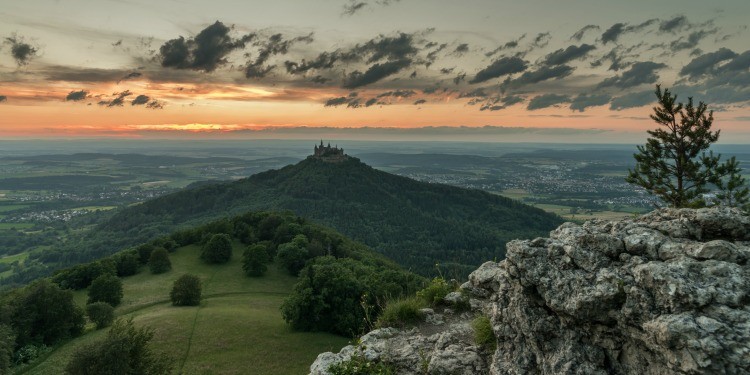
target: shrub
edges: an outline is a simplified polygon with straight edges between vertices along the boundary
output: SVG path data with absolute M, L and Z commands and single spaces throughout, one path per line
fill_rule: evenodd
M 497 341 L 489 319 L 487 316 L 482 315 L 477 317 L 472 321 L 472 325 L 474 332 L 474 339 L 476 344 L 490 351 L 494 351 L 496 349 Z
M 43 344 L 37 345 L 32 344 L 28 344 L 20 348 L 15 352 L 14 357 L 14 364 L 18 365 L 31 362 L 49 350 L 47 346 Z
M 290 274 L 296 276 L 297 276 L 309 258 L 309 254 L 307 249 L 308 241 L 304 235 L 298 235 L 291 241 L 279 246 L 277 256 L 281 264 Z
M 401 299 L 395 300 L 388 303 L 381 313 L 377 321 L 376 325 L 381 328 L 386 327 L 403 327 L 415 324 L 423 319 L 424 315 L 419 310 L 425 307 L 425 305 L 422 299 L 417 297 L 409 297 Z
M 265 246 L 257 244 L 248 246 L 243 255 L 243 269 L 248 276 L 262 276 L 267 270 L 266 264 L 269 260 L 267 251 Z
M 15 336 L 11 327 L 4 324 L 0 324 L 0 374 L 4 374 L 9 373 L 9 369 L 12 363 L 13 353 L 15 345 Z
M 451 292 L 453 288 L 449 284 L 444 278 L 440 277 L 435 277 L 428 285 L 427 287 L 417 292 L 417 296 L 423 299 L 425 303 L 429 305 L 434 306 L 438 305 L 442 303 L 446 295 Z
M 119 320 L 113 324 L 106 338 L 97 342 L 78 348 L 73 354 L 65 369 L 65 373 L 71 375 L 92 375 L 96 374 L 123 375 L 135 374 L 150 375 L 159 375 L 171 373 L 171 360 L 162 354 L 154 352 L 149 344 L 154 335 L 152 330 L 147 328 L 135 328 L 131 320 L 127 321 Z
M 86 313 L 90 320 L 95 323 L 97 330 L 111 325 L 114 320 L 114 308 L 107 303 L 103 302 L 94 302 L 86 306 Z
M 171 264 L 167 250 L 163 248 L 157 248 L 151 253 L 149 261 L 149 267 L 152 274 L 159 274 L 164 273 L 171 270 Z
M 174 306 L 195 306 L 200 304 L 201 296 L 201 290 L 202 288 L 200 279 L 197 276 L 189 274 L 183 275 L 174 282 L 173 287 L 170 293 L 170 298 Z
M 114 258 L 117 276 L 122 277 L 133 275 L 137 273 L 139 269 L 140 265 L 139 257 L 136 252 L 127 252 L 116 255 Z
M 143 244 L 139 246 L 136 248 L 138 254 L 140 263 L 143 264 L 147 264 L 150 257 L 152 251 L 155 250 L 155 246 L 151 244 Z
M 122 284 L 119 278 L 113 275 L 108 274 L 97 277 L 92 283 L 89 289 L 87 305 L 96 302 L 105 302 L 109 304 L 113 307 L 119 305 L 123 296 Z
M 216 234 L 211 236 L 202 248 L 201 259 L 207 263 L 218 264 L 227 262 L 231 259 L 232 253 L 232 248 L 231 237 L 226 234 Z

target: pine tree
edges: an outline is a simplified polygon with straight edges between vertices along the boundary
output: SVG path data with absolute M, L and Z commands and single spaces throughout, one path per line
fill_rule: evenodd
M 713 120 L 713 111 L 708 111 L 705 103 L 701 102 L 695 106 L 691 97 L 686 104 L 676 101 L 677 97 L 667 89 L 663 90 L 657 84 L 656 93 L 658 103 L 650 117 L 661 127 L 647 132 L 650 136 L 644 146 L 638 146 L 638 153 L 634 154 L 636 165 L 626 178 L 628 182 L 642 186 L 651 194 L 660 198 L 671 207 L 693 207 L 705 205 L 701 194 L 708 192 L 707 185 L 720 180 L 732 170 L 727 163 L 720 164 L 720 155 L 715 155 L 711 152 L 706 153 L 710 146 L 718 140 L 720 131 L 711 131 Z

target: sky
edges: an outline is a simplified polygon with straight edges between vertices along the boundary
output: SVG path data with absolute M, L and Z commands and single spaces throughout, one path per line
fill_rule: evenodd
M 465 1 L 431 0 L 166 1 L 0 0 L 0 139 L 125 137 L 132 138 L 317 138 L 319 134 L 342 138 L 464 140 L 498 141 L 635 142 L 646 138 L 645 130 L 656 126 L 648 117 L 655 100 L 654 89 L 658 83 L 686 101 L 689 96 L 708 103 L 724 143 L 750 143 L 750 2 L 745 0 L 698 1 L 692 0 L 583 0 Z

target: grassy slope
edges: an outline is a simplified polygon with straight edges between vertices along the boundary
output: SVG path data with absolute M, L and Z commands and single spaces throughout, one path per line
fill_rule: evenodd
M 124 278 L 124 300 L 115 312 L 119 317 L 132 318 L 137 325 L 146 325 L 155 328 L 154 345 L 170 355 L 175 361 L 175 373 L 190 374 L 305 374 L 318 353 L 331 350 L 336 351 L 348 343 L 346 338 L 324 333 L 304 333 L 291 331 L 281 317 L 279 307 L 297 280 L 272 265 L 264 278 L 250 278 L 243 275 L 241 267 L 242 245 L 236 243 L 233 259 L 226 265 L 205 265 L 198 260 L 199 248 L 194 245 L 181 248 L 171 255 L 172 271 L 159 275 L 151 275 L 146 267 L 137 275 Z M 20 374 L 60 374 L 74 349 L 96 340 L 105 335 L 104 331 L 91 331 L 55 350 L 47 357 Z M 203 282 L 203 303 L 198 307 L 173 307 L 169 302 L 169 292 L 174 279 L 187 272 L 200 276 Z M 86 290 L 75 293 L 76 301 L 82 306 L 86 301 Z

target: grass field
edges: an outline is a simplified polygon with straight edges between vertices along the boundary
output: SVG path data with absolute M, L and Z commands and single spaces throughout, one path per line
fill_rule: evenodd
M 233 259 L 226 265 L 204 265 L 198 259 L 199 250 L 195 245 L 182 248 L 171 255 L 173 271 L 152 276 L 146 267 L 138 274 L 123 279 L 124 295 L 123 302 L 116 310 L 117 317 L 132 318 L 136 325 L 145 325 L 153 328 L 156 333 L 151 343 L 174 359 L 174 374 L 306 374 L 318 353 L 326 351 L 337 351 L 348 343 L 348 339 L 330 334 L 293 332 L 282 319 L 279 308 L 297 280 L 271 265 L 266 275 L 260 278 L 245 277 L 241 268 L 241 247 L 236 243 Z M 17 374 L 59 374 L 76 348 L 101 338 L 107 330 L 93 331 L 91 326 L 86 334 L 67 343 Z M 172 307 L 169 301 L 169 293 L 173 281 L 184 273 L 194 273 L 202 279 L 204 299 L 199 307 Z M 75 301 L 83 307 L 87 299 L 86 291 L 79 291 L 75 293 Z
M 14 228 L 18 230 L 31 228 L 35 225 L 32 223 L 0 223 L 0 230 L 9 230 Z

